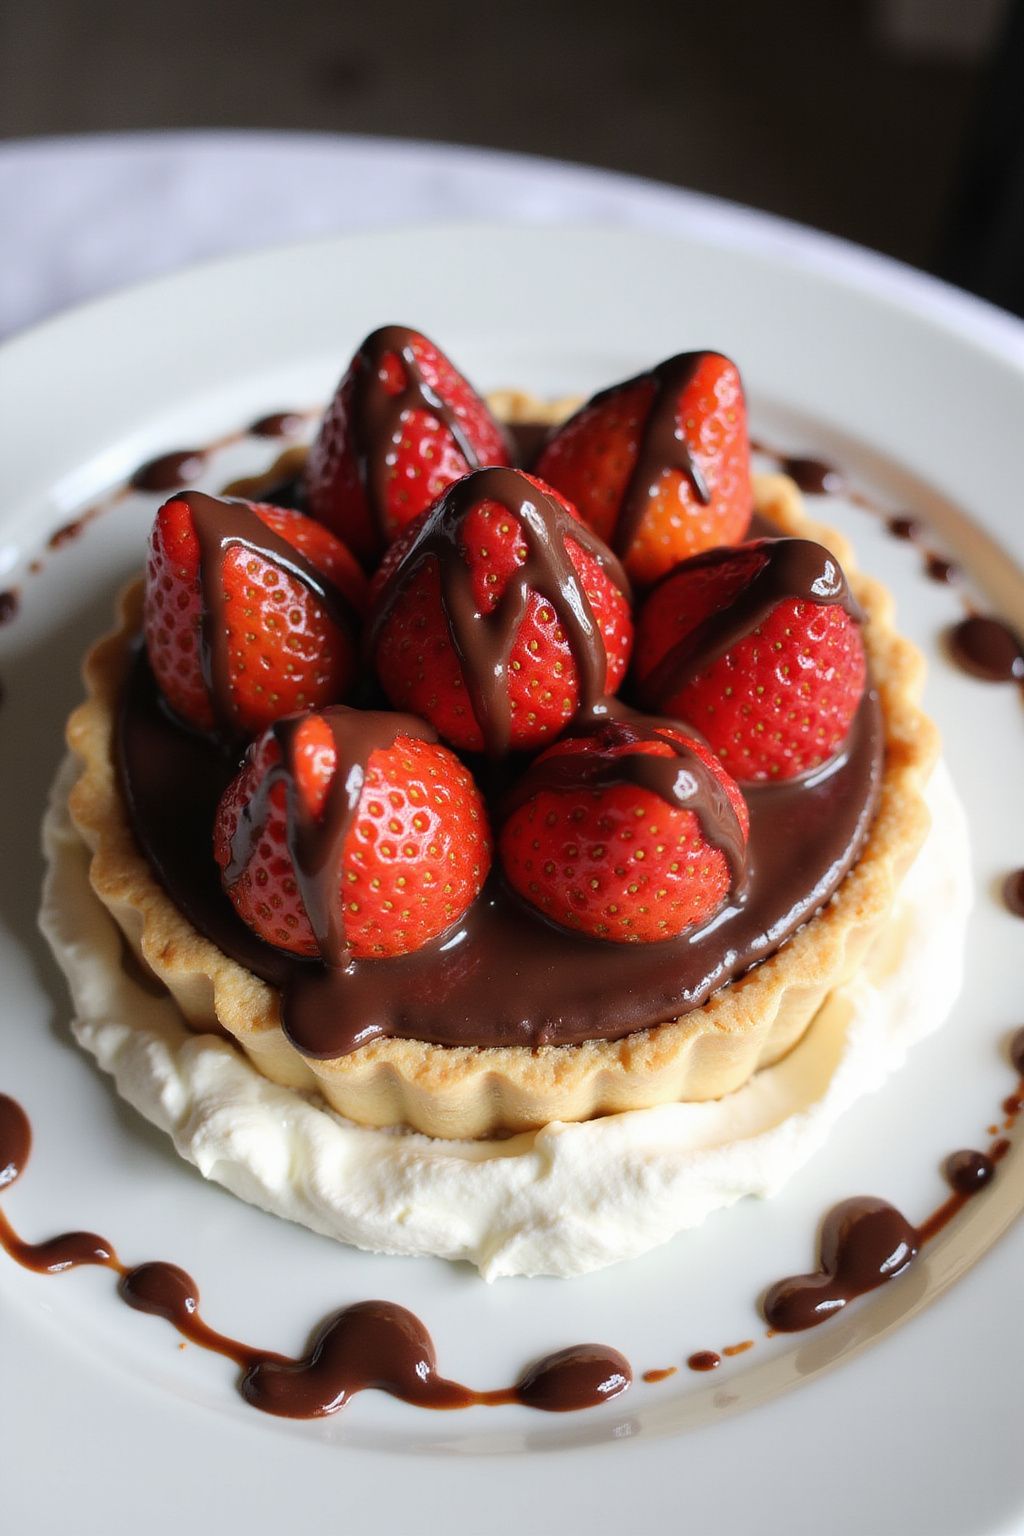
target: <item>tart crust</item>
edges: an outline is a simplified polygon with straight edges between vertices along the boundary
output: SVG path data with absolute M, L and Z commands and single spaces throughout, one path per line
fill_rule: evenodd
M 814 538 L 834 551 L 866 616 L 865 642 L 885 724 L 885 759 L 877 814 L 859 859 L 825 908 L 763 964 L 725 986 L 702 1006 L 679 1018 L 617 1039 L 547 1047 L 450 1047 L 401 1038 L 380 1039 L 336 1060 L 306 1059 L 280 1029 L 280 995 L 196 931 L 159 884 L 134 839 L 117 779 L 114 751 L 118 698 L 141 622 L 142 582 L 136 582 L 121 595 L 118 628 L 92 648 L 83 666 L 88 698 L 70 716 L 67 741 L 82 765 L 68 802 L 73 823 L 91 852 L 90 878 L 93 891 L 115 919 L 137 959 L 167 987 L 193 1030 L 230 1036 L 265 1077 L 284 1086 L 319 1094 L 331 1107 L 355 1122 L 378 1126 L 408 1125 L 431 1136 L 462 1139 L 520 1132 L 558 1120 L 573 1121 L 665 1103 L 720 1098 L 787 1053 L 800 1040 L 827 997 L 851 978 L 885 929 L 901 881 L 926 835 L 930 819 L 921 792 L 939 752 L 938 730 L 918 707 L 925 666 L 916 648 L 894 631 L 892 598 L 881 584 L 857 572 L 847 540 L 807 517 L 799 490 L 789 478 L 774 474 L 753 476 L 756 509 L 785 533 Z M 490 401 L 505 421 L 564 418 L 568 402 L 542 408 L 534 398 L 508 390 Z

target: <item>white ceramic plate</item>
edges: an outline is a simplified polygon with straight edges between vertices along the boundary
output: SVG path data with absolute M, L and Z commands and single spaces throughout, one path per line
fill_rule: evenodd
M 585 1526 L 736 1532 L 984 1532 L 1014 1528 L 1024 1509 L 1018 1430 L 1022 1349 L 1018 1302 L 1024 1235 L 1024 1152 L 1016 1145 L 995 1180 L 904 1277 L 812 1334 L 767 1340 L 754 1303 L 765 1282 L 812 1264 L 816 1220 L 849 1193 L 880 1193 L 920 1219 L 944 1197 L 939 1163 L 955 1147 L 981 1145 L 1014 1081 L 1002 1049 L 1024 1013 L 1018 978 L 1024 928 L 994 898 L 999 876 L 1024 860 L 1019 796 L 1024 750 L 1014 692 L 966 680 L 945 662 L 937 636 L 960 613 L 954 593 L 922 578 L 918 557 L 854 507 L 823 507 L 896 593 L 903 627 L 931 656 L 928 703 L 945 732 L 949 765 L 969 805 L 979 899 L 972 923 L 967 990 L 948 1024 L 879 1095 L 854 1107 L 819 1157 L 771 1204 L 744 1203 L 646 1259 L 580 1280 L 483 1283 L 467 1268 L 357 1254 L 254 1211 L 198 1177 L 128 1108 L 68 1038 L 66 991 L 35 929 L 39 822 L 84 646 L 107 622 L 114 589 L 138 564 L 155 499 L 128 500 L 27 574 L 47 535 L 152 453 L 213 437 L 269 410 L 324 399 L 360 336 L 386 319 L 406 320 L 434 335 L 483 388 L 514 382 L 547 393 L 592 389 L 681 348 L 714 345 L 741 362 L 761 435 L 836 458 L 888 503 L 933 517 L 952 552 L 985 568 L 991 599 L 1024 621 L 1020 576 L 971 532 L 966 515 L 1024 558 L 1018 455 L 1024 408 L 1024 346 L 1012 324 L 909 274 L 790 236 L 787 250 L 751 248 L 725 220 L 684 242 L 632 232 L 447 229 L 355 238 L 276 251 L 192 271 L 74 313 L 13 342 L 0 357 L 3 438 L 0 585 L 22 588 L 21 614 L 0 632 L 3 863 L 0 867 L 0 960 L 4 980 L 0 1086 L 27 1106 L 37 1135 L 31 1166 L 4 1206 L 27 1237 L 83 1225 L 105 1233 L 128 1261 L 166 1256 L 197 1276 L 210 1322 L 265 1346 L 297 1351 L 320 1316 L 351 1300 L 380 1295 L 412 1307 L 435 1333 L 442 1371 L 479 1387 L 511 1381 L 527 1359 L 583 1337 L 617 1345 L 640 1372 L 750 1337 L 758 1344 L 708 1377 L 682 1371 L 587 1414 L 549 1417 L 514 1408 L 432 1415 L 367 1392 L 336 1418 L 308 1425 L 265 1419 L 241 1404 L 230 1365 L 116 1303 L 104 1270 L 43 1279 L 0 1261 L 0 1444 L 4 1445 L 3 1508 L 14 1529 L 110 1531 L 144 1519 L 149 1532 L 318 1530 L 557 1533 Z M 275 451 L 250 441 L 215 466 L 214 481 Z

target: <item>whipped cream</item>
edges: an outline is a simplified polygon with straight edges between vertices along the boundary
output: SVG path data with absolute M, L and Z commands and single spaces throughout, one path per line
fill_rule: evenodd
M 910 1047 L 942 1024 L 961 986 L 967 918 L 972 897 L 966 819 L 944 764 L 937 766 L 927 791 L 934 825 L 902 889 L 892 925 L 904 940 L 898 965 L 886 975 L 872 976 L 870 964 L 822 1009 L 799 1047 L 721 1102 L 664 1105 L 488 1142 L 439 1141 L 413 1132 L 367 1128 L 346 1121 L 314 1098 L 267 1082 L 229 1042 L 189 1032 L 170 997 L 156 997 L 124 966 L 121 934 L 88 885 L 89 855 L 68 819 L 66 800 L 78 768 L 69 758 L 58 773 L 42 833 L 48 866 L 39 921 L 68 980 L 75 1010 L 71 1030 L 138 1112 L 170 1135 L 177 1151 L 208 1177 L 254 1205 L 366 1250 L 470 1261 L 486 1280 L 515 1275 L 576 1276 L 647 1252 L 746 1195 L 771 1196 L 816 1152 L 843 1111 L 901 1066 Z

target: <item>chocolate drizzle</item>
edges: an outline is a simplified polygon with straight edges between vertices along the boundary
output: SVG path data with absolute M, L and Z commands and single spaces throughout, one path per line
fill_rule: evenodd
M 673 700 L 689 683 L 767 619 L 778 604 L 792 598 L 822 606 L 838 606 L 859 623 L 864 619 L 837 560 L 824 546 L 802 538 L 764 538 L 743 546 L 743 553 L 762 556 L 762 563 L 745 587 L 730 604 L 710 614 L 672 646 L 641 682 L 641 693 L 651 702 Z M 729 547 L 710 550 L 687 561 L 687 570 L 712 567 L 735 558 L 735 549 Z M 671 582 L 674 573 L 670 571 L 662 581 Z
M 955 1192 L 966 1195 L 971 1195 L 991 1182 L 996 1173 L 996 1162 L 990 1154 L 970 1149 L 965 1149 L 950 1154 L 945 1163 L 944 1170 L 948 1181 Z
M 491 466 L 450 485 L 383 589 L 370 631 L 369 646 L 372 651 L 397 597 L 428 560 L 437 561 L 445 620 L 488 755 L 498 758 L 508 752 L 511 730 L 511 710 L 508 693 L 508 669 L 515 639 L 534 592 L 550 603 L 566 635 L 576 667 L 579 704 L 576 720 L 591 721 L 607 717 L 607 658 L 601 631 L 566 545 L 571 540 L 600 564 L 614 584 L 628 597 L 630 586 L 621 565 L 586 525 L 571 516 L 555 496 L 549 495 L 513 469 Z M 484 500 L 498 503 L 517 521 L 527 556 L 510 576 L 499 600 L 489 614 L 479 611 L 471 571 L 458 545 L 463 518 Z
M 180 498 L 189 509 L 200 552 L 200 580 L 202 611 L 200 630 L 200 656 L 202 672 L 219 728 L 229 736 L 241 733 L 231 676 L 227 604 L 222 572 L 223 555 L 232 547 L 243 547 L 299 582 L 316 600 L 339 629 L 353 635 L 357 618 L 347 598 L 302 553 L 265 523 L 244 501 L 221 499 L 199 492 L 186 492 Z
M 966 1149 L 955 1152 L 945 1160 L 944 1171 L 953 1193 L 916 1228 L 888 1202 L 870 1196 L 850 1198 L 833 1208 L 824 1219 L 820 1241 L 820 1269 L 815 1273 L 790 1277 L 769 1287 L 761 1306 L 766 1320 L 775 1332 L 803 1331 L 819 1324 L 851 1302 L 904 1273 L 925 1244 L 938 1235 L 972 1198 L 992 1183 L 998 1165 L 1010 1150 L 1010 1141 L 1001 1138 L 990 1145 L 987 1152 Z M 1010 1047 L 1015 1068 L 1024 1075 L 1024 1031 L 1019 1031 Z M 1020 1090 L 1003 1104 L 1011 1125 L 1021 1110 L 1023 1083 Z
M 615 527 L 613 546 L 620 558 L 627 554 L 636 536 L 662 475 L 667 471 L 679 471 L 687 477 L 699 502 L 705 506 L 710 504 L 712 497 L 701 467 L 694 457 L 677 414 L 680 394 L 687 388 L 704 358 L 712 354 L 703 351 L 677 355 L 661 363 L 646 373 L 594 396 L 588 406 L 597 406 L 649 380 L 653 387 L 653 396 L 639 444 L 636 461 L 625 490 Z
M 702 1350 L 694 1353 L 689 1356 L 686 1363 L 689 1369 L 696 1372 L 707 1372 L 717 1369 L 721 1364 L 721 1357 L 717 1352 L 709 1350 Z
M 303 431 L 306 419 L 301 413 L 293 411 L 279 411 L 262 416 L 250 424 L 247 430 L 249 436 L 272 439 L 294 437 Z
M 493 872 L 480 896 L 453 930 L 410 954 L 386 960 L 352 960 L 342 972 L 289 956 L 258 939 L 241 921 L 223 892 L 209 840 L 218 799 L 237 768 L 237 757 L 226 747 L 180 727 L 163 708 L 143 652 L 125 679 L 118 732 L 119 770 L 131 825 L 158 878 L 187 919 L 224 952 L 285 993 L 285 1028 L 293 1044 L 307 1055 L 332 1058 L 384 1033 L 452 1045 L 545 1045 L 623 1036 L 697 1008 L 718 988 L 766 958 L 828 901 L 862 848 L 873 818 L 881 778 L 883 733 L 877 697 L 867 691 L 840 756 L 813 780 L 753 788 L 746 795 L 751 820 L 747 859 L 751 882 L 748 902 L 730 901 L 706 927 L 655 945 L 612 945 L 570 934 L 529 913 Z
M 435 743 L 438 737 L 431 727 L 411 715 L 353 709 L 339 705 L 322 710 L 319 715 L 331 733 L 335 751 L 335 769 L 322 813 L 315 817 L 307 810 L 297 784 L 294 754 L 304 716 L 283 717 L 270 728 L 280 751 L 279 761 L 267 771 L 253 800 L 243 809 L 232 840 L 230 861 L 222 876 L 229 888 L 245 870 L 264 828 L 272 789 L 282 781 L 286 791 L 287 840 L 302 900 L 323 960 L 326 966 L 340 968 L 349 963 L 340 891 L 343 852 L 359 803 L 369 760 L 374 750 L 390 748 L 400 736 Z
M 749 884 L 745 854 L 746 838 L 737 814 L 718 777 L 670 722 L 648 721 L 632 713 L 626 718 L 612 719 L 593 732 L 598 750 L 588 753 L 555 750 L 533 762 L 514 787 L 503 808 L 505 816 L 539 793 L 602 789 L 617 785 L 633 785 L 657 796 L 673 809 L 694 813 L 707 842 L 724 853 L 733 879 L 732 899 L 744 901 Z M 669 747 L 667 755 L 616 750 L 650 741 Z
M 818 458 L 793 455 L 782 458 L 779 465 L 781 472 L 790 477 L 802 492 L 816 495 L 839 494 L 845 489 L 842 475 L 831 463 Z
M 763 1302 L 763 1314 L 770 1327 L 779 1332 L 801 1331 L 821 1323 L 855 1298 L 867 1293 L 906 1271 L 918 1251 L 920 1240 L 916 1230 L 897 1209 L 884 1200 L 866 1196 L 847 1199 L 832 1209 L 824 1220 L 820 1242 L 820 1271 L 779 1281 L 768 1290 Z
M 886 519 L 886 526 L 891 535 L 898 540 L 914 543 L 920 536 L 922 531 L 920 520 L 908 515 L 894 515 Z
M 387 508 L 389 453 L 400 432 L 403 414 L 418 409 L 435 418 L 449 430 L 470 471 L 480 467 L 480 461 L 460 416 L 425 379 L 414 351 L 417 333 L 401 325 L 388 325 L 371 333 L 353 359 L 354 377 L 353 415 L 359 455 L 359 473 L 371 521 L 376 531 L 379 551 L 385 549 L 391 538 Z M 381 382 L 380 371 L 386 356 L 397 355 L 402 365 L 406 384 L 397 393 L 390 393 Z
M 307 1355 L 296 1359 L 250 1346 L 210 1327 L 201 1317 L 198 1285 L 182 1268 L 160 1260 L 127 1267 L 107 1240 L 88 1232 L 70 1232 L 34 1245 L 18 1237 L 0 1210 L 0 1245 L 17 1263 L 38 1273 L 55 1274 L 87 1264 L 109 1268 L 119 1276 L 118 1295 L 132 1309 L 168 1320 L 185 1339 L 233 1361 L 243 1372 L 238 1388 L 245 1401 L 262 1412 L 295 1419 L 310 1419 L 335 1413 L 360 1391 L 374 1388 L 420 1408 L 447 1409 L 514 1404 L 551 1413 L 597 1407 L 626 1391 L 634 1378 L 628 1361 L 617 1350 L 597 1344 L 572 1345 L 532 1364 L 511 1387 L 480 1392 L 438 1375 L 434 1344 L 424 1324 L 408 1310 L 389 1301 L 361 1301 L 334 1314 L 322 1324 Z M 27 1165 L 32 1140 L 28 1118 L 18 1102 L 0 1093 L 0 1191 L 13 1184 Z
M 16 587 L 0 591 L 0 627 L 12 621 L 17 615 L 20 605 L 20 596 Z
M 208 457 L 208 450 L 200 448 L 190 448 L 168 452 L 143 463 L 130 476 L 129 483 L 132 488 L 150 492 L 171 491 L 198 479 L 205 469 Z
M 1024 646 L 1009 626 L 994 618 L 972 614 L 951 628 L 947 634 L 947 642 L 953 659 L 963 670 L 984 681 L 995 682 L 1016 681 L 1024 685 Z

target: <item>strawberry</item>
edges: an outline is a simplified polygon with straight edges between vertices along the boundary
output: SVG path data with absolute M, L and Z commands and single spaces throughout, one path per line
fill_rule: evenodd
M 741 873 L 749 826 L 747 807 L 736 784 L 702 745 L 661 721 L 638 727 L 634 722 L 612 721 L 593 735 L 570 738 L 552 746 L 535 761 L 513 793 L 513 807 L 501 830 L 498 846 L 506 880 L 520 896 L 554 922 L 594 938 L 621 943 L 650 942 L 672 938 L 709 919 L 720 908 Z M 696 810 L 685 808 L 686 792 L 675 798 L 681 780 L 695 795 Z
M 857 613 L 838 563 L 823 546 L 799 539 L 766 539 L 740 546 L 709 551 L 679 566 L 651 591 L 638 618 L 635 669 L 639 691 L 647 706 L 696 727 L 739 783 L 790 779 L 818 767 L 837 752 L 849 729 L 866 685 L 866 659 Z
M 445 355 L 420 333 L 390 325 L 369 335 L 354 357 L 337 390 L 310 451 L 304 475 L 304 489 L 310 513 L 338 533 L 369 568 L 403 527 L 429 506 L 447 486 L 476 466 L 510 463 L 506 438 L 485 404 Z
M 301 513 L 258 503 L 227 502 L 190 492 L 170 498 L 159 511 L 151 534 L 146 579 L 144 627 L 151 668 L 166 698 L 180 718 L 206 731 L 220 725 L 234 734 L 253 735 L 284 713 L 340 699 L 353 684 L 356 666 L 356 642 L 352 623 L 366 604 L 366 581 L 354 558 L 332 533 Z M 208 527 L 214 545 L 226 517 L 246 534 L 246 542 L 229 543 L 212 556 L 219 568 L 208 574 L 201 558 L 203 527 Z M 220 648 L 224 665 L 220 675 L 204 648 L 210 641 L 202 619 L 209 610 L 214 649 Z M 313 589 L 281 565 L 282 559 L 307 572 Z
M 326 896 L 340 922 L 346 959 L 386 958 L 418 949 L 458 920 L 480 892 L 491 863 L 491 842 L 486 811 L 469 771 L 417 721 L 339 706 L 278 723 L 251 745 L 239 771 L 222 796 L 215 818 L 214 853 L 229 897 L 245 922 L 265 941 L 304 957 L 325 953 L 303 896 L 316 903 L 319 893 L 307 871 L 320 861 L 302 858 L 303 836 L 326 839 L 317 851 L 325 854 Z M 332 814 L 336 813 L 338 793 L 343 797 L 342 837 L 336 861 L 331 858 Z M 354 812 L 347 801 L 353 763 L 364 773 Z M 297 813 L 289 814 L 289 790 L 296 797 Z M 338 784 L 339 757 L 345 767 Z
M 648 585 L 681 561 L 709 547 L 739 541 L 749 527 L 752 505 L 745 399 L 736 365 L 715 352 L 696 352 L 673 357 L 645 374 L 600 393 L 583 406 L 549 440 L 536 463 L 536 472 L 575 503 L 585 521 L 620 555 L 631 578 Z
M 511 469 L 481 469 L 457 483 L 388 553 L 371 614 L 371 649 L 381 684 L 393 704 L 428 719 L 452 746 L 500 755 L 509 748 L 533 748 L 554 738 L 582 707 L 590 707 L 617 688 L 625 673 L 632 642 L 632 624 L 624 579 L 613 556 L 582 523 L 574 508 L 535 478 Z

